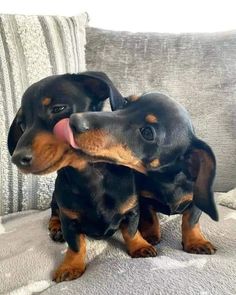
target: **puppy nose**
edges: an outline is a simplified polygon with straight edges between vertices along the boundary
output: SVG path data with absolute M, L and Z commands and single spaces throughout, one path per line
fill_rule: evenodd
M 89 123 L 86 119 L 82 114 L 72 114 L 70 117 L 69 123 L 72 130 L 74 134 L 82 133 L 90 129 L 89 124 Z
M 32 155 L 28 155 L 30 154 L 23 156 L 20 160 L 20 164 L 23 166 L 30 166 L 32 162 Z
M 20 167 L 27 167 L 31 166 L 33 157 L 32 158 L 32 154 L 27 150 L 26 152 L 26 150 L 22 150 L 22 151 L 17 152 L 13 154 L 12 158 L 12 162 L 16 165 Z

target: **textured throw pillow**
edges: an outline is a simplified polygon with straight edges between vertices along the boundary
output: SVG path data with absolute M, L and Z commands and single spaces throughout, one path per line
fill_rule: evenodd
M 85 70 L 85 59 L 84 55 L 85 35 L 85 27 L 87 23 L 87 14 L 82 14 L 78 17 L 40 16 L 6 15 L 0 15 L 0 129 L 1 133 L 0 138 L 0 215 L 22 210 L 48 207 L 54 185 L 54 176 L 40 177 L 40 178 L 30 175 L 25 176 L 12 165 L 7 149 L 7 135 L 9 127 L 20 105 L 22 95 L 29 85 L 49 75 L 69 72 L 74 73 Z
M 87 28 L 86 35 L 87 39 L 86 54 L 87 69 L 105 71 L 124 95 L 137 94 L 147 91 L 156 90 L 163 92 L 175 98 L 187 108 L 191 115 L 197 135 L 211 145 L 217 157 L 217 174 L 215 189 L 221 191 L 227 191 L 236 186 L 236 57 L 236 31 L 221 33 L 189 34 L 134 33 L 109 31 L 93 28 Z
M 219 204 L 236 210 L 236 187 L 228 192 L 224 193 L 220 193 L 217 198 Z M 236 212 L 234 215 L 236 220 Z

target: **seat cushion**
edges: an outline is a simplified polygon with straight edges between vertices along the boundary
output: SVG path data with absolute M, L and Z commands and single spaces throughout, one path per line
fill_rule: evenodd
M 0 255 L 0 294 L 42 294 L 46 295 L 65 294 L 89 294 L 93 295 L 114 294 L 189 294 L 193 295 L 200 294 L 212 294 L 216 295 L 227 294 L 235 294 L 236 286 L 235 274 L 236 270 L 236 242 L 235 238 L 236 232 L 236 211 L 219 205 L 220 222 L 211 221 L 204 213 L 200 220 L 203 232 L 206 236 L 218 249 L 214 255 L 200 255 L 187 253 L 182 250 L 181 241 L 181 216 L 177 215 L 161 219 L 162 241 L 157 245 L 158 257 L 133 259 L 128 255 L 122 238 L 118 233 L 107 241 L 87 239 L 87 269 L 81 277 L 73 281 L 56 284 L 51 280 L 53 271 L 61 263 L 66 251 L 66 243 L 54 243 L 47 234 L 47 224 L 50 211 L 28 211 L 10 214 L 0 219 L 0 236 L 1 240 Z
M 54 185 L 54 176 L 44 177 L 39 178 L 31 175 L 24 176 L 12 165 L 7 149 L 7 136 L 10 125 L 20 105 L 22 95 L 29 85 L 47 76 L 54 74 L 61 74 L 67 72 L 75 73 L 85 70 L 85 59 L 84 55 L 85 35 L 85 28 L 87 21 L 87 14 L 81 14 L 80 16 L 71 18 L 55 16 L 38 16 L 8 15 L 0 15 L 0 128 L 1 132 L 0 141 L 0 215 L 25 209 L 44 208 L 48 207 Z
M 87 28 L 86 62 L 88 70 L 98 70 L 105 71 L 114 82 L 123 95 L 140 94 L 146 91 L 158 90 L 165 93 L 176 99 L 185 106 L 190 113 L 194 124 L 197 136 L 206 141 L 213 149 L 217 158 L 217 176 L 215 184 L 215 191 L 226 191 L 236 186 L 236 170 L 235 166 L 236 160 L 236 31 L 220 33 L 194 34 L 170 34 L 115 32 L 94 28 Z

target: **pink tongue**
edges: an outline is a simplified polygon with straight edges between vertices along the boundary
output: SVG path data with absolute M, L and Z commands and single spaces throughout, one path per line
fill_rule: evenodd
M 79 148 L 75 142 L 73 134 L 69 124 L 69 118 L 65 118 L 65 119 L 60 120 L 54 127 L 53 131 L 57 138 L 61 140 L 69 143 L 73 148 L 77 149 Z

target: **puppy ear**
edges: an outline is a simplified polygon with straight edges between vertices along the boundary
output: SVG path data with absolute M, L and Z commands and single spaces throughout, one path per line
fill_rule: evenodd
M 213 188 L 212 188 L 215 176 L 216 168 L 216 160 L 213 152 L 209 146 L 204 142 L 200 140 L 195 139 L 190 150 L 186 153 L 185 160 L 187 165 L 187 169 L 194 182 L 193 191 L 193 200 L 196 206 L 203 211 L 209 215 L 213 220 L 218 221 L 218 214 L 215 203 L 214 199 Z
M 118 109 L 123 108 L 124 104 L 125 104 L 125 100 L 109 78 L 106 74 L 102 72 L 89 71 L 78 74 L 78 78 L 81 83 L 83 84 L 84 88 L 94 100 L 103 101 L 109 97 L 110 101 L 111 109 L 114 110 Z
M 19 121 L 19 117 L 21 113 L 21 108 L 20 108 L 17 113 L 10 127 L 10 129 L 8 133 L 8 138 L 7 142 L 8 146 L 8 150 L 11 156 L 13 154 L 17 144 L 19 140 L 23 133 L 23 132 L 18 122 Z

